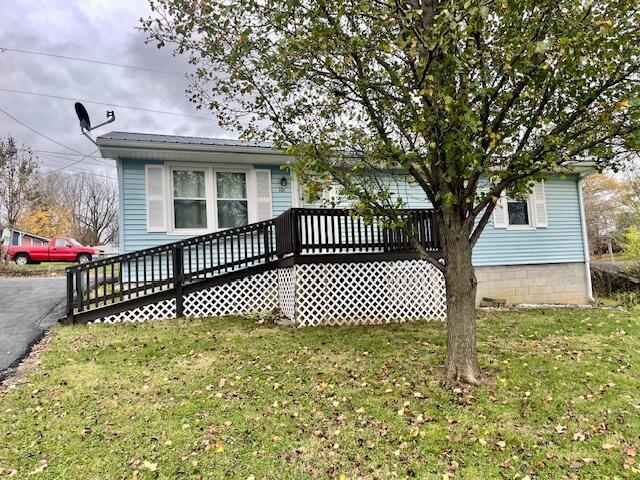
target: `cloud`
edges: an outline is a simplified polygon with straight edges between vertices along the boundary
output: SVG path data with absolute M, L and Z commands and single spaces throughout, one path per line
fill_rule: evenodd
M 5 51 L 0 54 L 0 88 L 11 89 L 167 111 L 178 112 L 212 118 L 204 120 L 139 111 L 115 107 L 116 122 L 93 133 L 98 135 L 113 130 L 203 136 L 234 137 L 233 132 L 221 130 L 211 112 L 197 111 L 185 96 L 186 80 L 180 76 Z M 0 47 L 43 52 L 137 66 L 183 74 L 193 70 L 185 58 L 175 58 L 169 48 L 158 49 L 153 45 L 145 43 L 144 33 L 138 30 L 139 19 L 151 13 L 145 0 L 91 0 L 87 1 L 51 0 L 36 3 L 30 0 L 13 0 L 0 3 L 0 14 L 4 26 L 0 34 Z M 31 127 L 74 149 L 88 153 L 96 148 L 80 134 L 72 101 L 0 91 L 0 107 Z M 63 147 L 56 145 L 21 126 L 0 112 L 0 137 L 9 134 L 36 150 L 66 151 Z M 69 170 L 90 170 L 104 174 L 105 168 L 103 163 L 88 159 Z M 107 107 L 86 103 L 94 125 L 103 121 Z M 75 155 L 60 161 L 43 155 L 41 159 L 46 170 L 62 166 L 78 159 Z

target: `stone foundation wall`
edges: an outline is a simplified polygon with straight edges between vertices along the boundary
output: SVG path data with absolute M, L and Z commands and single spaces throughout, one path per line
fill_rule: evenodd
M 558 264 L 499 266 L 488 266 L 476 267 L 476 276 L 478 281 L 477 304 L 481 301 L 482 297 L 487 297 L 506 300 L 508 304 L 528 303 L 571 304 L 589 304 L 586 274 L 584 263 L 562 263 Z

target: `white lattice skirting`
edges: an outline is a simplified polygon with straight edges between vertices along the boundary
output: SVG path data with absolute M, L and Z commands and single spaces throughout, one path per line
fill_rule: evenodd
M 170 299 L 147 305 L 97 319 L 93 323 L 114 323 L 129 322 L 133 323 L 138 322 L 175 317 L 176 309 L 176 304 L 175 299 Z
M 409 321 L 420 319 L 444 319 L 446 315 L 445 285 L 443 274 L 428 262 L 417 260 L 404 261 L 298 265 L 279 272 L 280 296 L 280 310 L 299 326 L 372 324 Z
M 420 260 L 327 264 L 300 264 L 251 276 L 189 294 L 184 296 L 184 316 L 192 318 L 271 311 L 277 308 L 298 326 L 371 324 L 410 321 L 420 319 L 432 320 L 445 318 L 446 308 L 444 276 L 433 265 Z M 138 322 L 175 316 L 175 299 L 170 299 L 95 320 L 103 323 Z
M 276 270 L 250 276 L 222 285 L 199 291 L 184 296 L 184 317 L 205 317 L 247 313 L 255 313 L 275 310 L 278 306 L 278 276 Z

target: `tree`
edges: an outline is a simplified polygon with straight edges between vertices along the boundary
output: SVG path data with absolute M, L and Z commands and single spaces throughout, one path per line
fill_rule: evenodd
M 611 176 L 603 174 L 588 176 L 583 186 L 587 231 L 591 252 L 599 254 L 605 251 L 612 253 L 614 242 L 619 244 L 622 240 L 625 228 L 621 228 L 621 222 L 630 212 L 625 201 L 629 194 L 628 185 Z
M 71 230 L 71 220 L 72 216 L 70 211 L 59 205 L 55 204 L 42 203 L 36 206 L 28 208 L 23 215 L 21 215 L 20 220 L 17 225 L 21 230 L 37 235 L 45 237 L 72 235 Z
M 118 231 L 117 226 L 118 204 L 117 188 L 113 182 L 88 174 L 82 174 L 75 177 L 72 183 L 73 188 L 72 192 L 76 192 L 73 213 L 75 221 L 81 232 L 79 236 L 80 241 L 86 244 L 94 245 L 116 241 Z
M 34 181 L 38 168 L 38 162 L 30 149 L 24 146 L 18 150 L 14 137 L 8 136 L 0 140 L 0 207 L 7 225 L 12 227 L 16 226 L 21 215 L 26 208 L 34 191 Z
M 54 174 L 41 176 L 37 178 L 35 193 L 28 209 L 21 220 L 20 225 L 24 229 L 36 234 L 47 236 L 62 235 L 72 236 L 82 243 L 94 245 L 113 242 L 117 237 L 117 218 L 118 210 L 116 185 L 109 180 L 94 176 L 89 173 L 76 174 L 72 175 L 61 172 Z
M 599 166 L 613 165 L 625 154 L 638 148 L 640 23 L 639 5 L 636 1 L 586 2 L 582 0 L 391 0 L 240 0 L 234 1 L 150 0 L 154 15 L 142 21 L 142 27 L 159 47 L 171 43 L 177 53 L 187 53 L 197 69 L 187 93 L 198 107 L 214 110 L 222 126 L 237 129 L 244 138 L 271 140 L 295 157 L 293 167 L 310 186 L 327 179 L 340 185 L 342 194 L 352 199 L 362 214 L 388 214 L 396 227 L 404 228 L 398 211 L 404 200 L 393 196 L 378 172 L 405 171 L 418 183 L 433 206 L 439 220 L 444 266 L 422 249 L 420 255 L 445 274 L 448 334 L 446 376 L 451 379 L 477 384 L 481 375 L 477 364 L 475 308 L 476 282 L 470 255 L 503 190 L 520 197 L 552 172 L 570 172 L 579 158 L 587 158 Z

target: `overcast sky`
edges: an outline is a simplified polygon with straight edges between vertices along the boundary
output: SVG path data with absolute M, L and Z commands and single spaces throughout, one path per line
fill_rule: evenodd
M 186 80 L 181 75 L 171 75 L 14 52 L 0 50 L 0 88 L 136 107 L 189 114 L 207 118 L 201 119 L 146 112 L 114 106 L 110 107 L 84 102 L 94 125 L 104 121 L 107 108 L 115 110 L 116 121 L 93 132 L 94 137 L 112 130 L 234 138 L 234 134 L 220 129 L 211 113 L 198 111 L 187 101 L 185 93 Z M 183 74 L 191 69 L 184 58 L 173 58 L 170 48 L 157 49 L 153 44 L 146 45 L 144 33 L 138 30 L 139 18 L 148 16 L 150 12 L 147 0 L 0 0 L 0 16 L 2 23 L 0 34 L 0 48 L 25 50 L 130 65 Z M 73 107 L 74 101 L 0 91 L 0 108 L 34 129 L 73 149 L 86 153 L 92 152 L 96 147 L 80 134 L 78 122 Z M 44 171 L 63 167 L 81 157 L 25 128 L 0 111 L 0 136 L 13 135 L 18 141 L 38 150 L 70 153 L 66 156 L 38 153 Z M 90 170 L 100 175 L 115 176 L 115 169 L 104 166 L 114 161 L 86 159 L 81 164 L 69 167 L 68 171 Z

